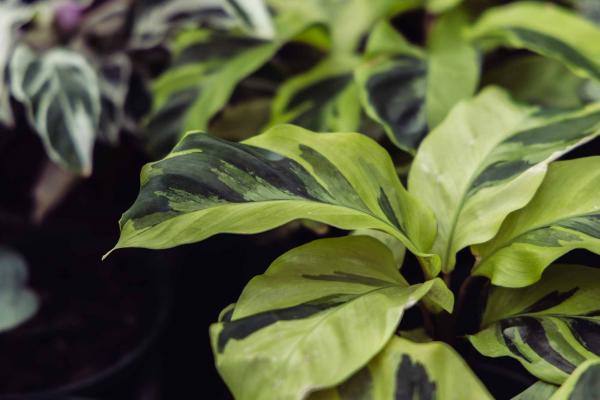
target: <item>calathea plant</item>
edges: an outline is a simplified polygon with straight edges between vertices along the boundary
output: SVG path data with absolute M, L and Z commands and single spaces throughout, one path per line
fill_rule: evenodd
M 576 75 L 574 79 L 541 87 L 504 85 L 514 93 L 490 84 L 471 96 L 455 96 L 433 120 L 427 120 L 422 140 L 417 140 L 405 188 L 387 151 L 368 136 L 349 132 L 319 133 L 294 125 L 278 125 L 237 144 L 195 130 L 187 133 L 165 158 L 143 167 L 139 197 L 120 220 L 121 236 L 114 249 L 129 247 L 160 249 L 200 241 L 219 233 L 255 234 L 297 219 L 309 219 L 350 231 L 352 235 L 315 240 L 279 256 L 264 273 L 251 280 L 235 304 L 225 308 L 209 332 L 218 370 L 237 399 L 487 399 L 492 397 L 457 350 L 463 340 L 483 357 L 512 357 L 539 381 L 517 397 L 523 399 L 595 399 L 600 372 L 599 321 L 600 269 L 556 261 L 575 248 L 600 254 L 600 156 L 558 160 L 600 135 L 600 105 L 578 93 L 558 106 L 559 97 L 539 97 L 547 89 L 564 94 L 600 78 L 598 28 L 568 11 L 541 3 L 525 2 L 490 9 L 457 34 L 468 49 L 484 54 L 500 46 L 525 49 L 538 54 L 527 68 L 554 71 L 557 66 Z M 373 104 L 366 112 L 389 132 L 395 131 L 376 105 L 406 107 L 403 79 L 378 94 L 394 101 L 378 101 L 377 95 L 361 95 Z M 413 61 L 403 57 L 383 61 L 384 76 L 414 71 Z M 369 87 L 368 70 L 354 70 L 352 84 L 362 91 Z M 414 306 L 421 310 L 420 327 L 407 326 L 405 317 Z M 382 25 L 369 35 L 402 37 L 389 26 Z M 421 279 L 414 279 L 406 250 L 419 262 Z M 424 104 L 433 104 L 442 97 L 428 94 Z M 461 325 L 467 316 L 475 317 L 476 326 Z

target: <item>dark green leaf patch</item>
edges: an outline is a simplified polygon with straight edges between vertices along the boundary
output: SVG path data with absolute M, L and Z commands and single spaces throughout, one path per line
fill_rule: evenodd
M 425 367 L 419 362 L 413 362 L 408 355 L 403 355 L 396 371 L 396 377 L 395 400 L 412 400 L 416 399 L 423 400 L 434 400 L 437 398 L 436 391 L 436 385 L 434 381 L 430 380 Z
M 267 311 L 228 322 L 223 322 L 223 328 L 219 334 L 218 338 L 217 347 L 219 352 L 223 352 L 229 340 L 233 339 L 240 340 L 245 338 L 256 332 L 280 321 L 288 321 L 305 319 L 321 312 L 340 305 L 348 301 L 351 296 L 342 294 L 328 296 L 295 306 Z
M 407 147 L 412 149 L 416 148 L 423 138 L 427 130 L 425 110 L 425 99 L 427 66 L 426 61 L 411 57 L 398 57 L 393 59 L 392 63 L 389 68 L 374 73 L 368 80 L 366 85 L 369 101 L 375 111 L 394 133 L 398 142 Z

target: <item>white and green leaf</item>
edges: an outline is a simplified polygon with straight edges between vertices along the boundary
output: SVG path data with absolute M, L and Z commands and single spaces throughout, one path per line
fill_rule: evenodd
M 0 333 L 16 327 L 31 318 L 36 312 L 39 306 L 39 300 L 36 294 L 32 290 L 27 287 L 28 271 L 25 259 L 18 253 L 4 246 L 0 246 Z
M 574 148 L 600 135 L 600 106 L 596 104 L 576 111 L 563 111 L 549 112 L 513 102 L 506 93 L 496 88 L 488 88 L 472 100 L 459 103 L 442 123 L 427 136 L 415 157 L 409 176 L 409 191 L 432 210 L 437 218 L 438 233 L 432 251 L 442 257 L 443 271 L 448 272 L 454 268 L 456 252 L 468 246 L 488 241 L 494 237 L 508 214 L 525 206 L 531 200 L 544 177 L 549 163 Z
M 100 115 L 100 92 L 96 74 L 85 58 L 73 51 L 58 48 L 39 55 L 23 44 L 15 50 L 10 64 L 11 89 L 15 98 L 24 104 L 29 121 L 36 130 L 42 141 L 50 159 L 65 168 L 82 175 L 90 175 L 92 167 L 92 152 L 97 133 Z
M 447 290 L 440 278 L 410 287 L 398 271 L 391 253 L 383 244 L 373 238 L 362 236 L 349 236 L 340 238 L 318 240 L 292 250 L 275 260 L 264 274 L 253 278 L 244 290 L 235 306 L 222 316 L 221 321 L 211 327 L 211 340 L 218 370 L 235 397 L 241 399 L 302 399 L 312 391 L 339 384 L 363 366 L 384 347 L 398 326 L 404 310 L 412 306 L 432 290 Z M 445 307 L 451 311 L 452 304 L 446 302 Z
M 14 123 L 13 118 L 13 114 L 10 103 L 10 88 L 7 79 L 7 71 L 18 34 L 17 28 L 29 20 L 33 14 L 33 9 L 22 4 L 16 0 L 8 0 L 0 3 L 0 37 L 3 37 L 0 41 L 0 124 L 4 124 L 10 126 Z
M 559 384 L 565 381 L 576 368 L 586 360 L 598 360 L 600 355 L 600 269 L 574 265 L 553 265 L 545 271 L 543 280 L 532 286 L 517 289 L 498 287 L 492 288 L 482 319 L 481 331 L 468 338 L 479 352 L 488 357 L 508 356 L 517 360 L 531 373 L 544 381 Z
M 424 257 L 426 273 L 433 277 L 440 271 L 437 257 L 429 258 L 427 253 L 435 235 L 435 222 L 431 213 L 407 193 L 400 182 L 387 152 L 368 137 L 355 133 L 332 133 L 323 135 L 290 125 L 281 125 L 241 143 L 230 143 L 202 133 L 189 133 L 163 160 L 146 165 L 142 172 L 140 193 L 136 201 L 121 219 L 121 237 L 116 247 L 166 248 L 202 240 L 218 233 L 258 233 L 297 219 L 310 219 L 345 229 L 371 228 L 381 230 L 394 236 L 413 252 Z
M 415 400 L 492 400 L 490 394 L 462 358 L 448 344 L 441 342 L 417 343 L 400 337 L 394 336 L 382 351 L 364 367 L 336 388 L 314 393 L 308 400 Z
M 521 49 L 526 49 L 544 56 L 560 61 L 571 70 L 582 77 L 600 80 L 600 29 L 591 22 L 569 10 L 547 2 L 522 1 L 488 9 L 473 27 L 470 33 L 471 38 L 485 48 L 493 48 L 499 46 L 505 46 Z
M 511 287 L 520 287 L 529 285 L 539 280 L 545 268 L 561 256 L 574 249 L 585 249 L 600 255 L 600 204 L 598 200 L 598 189 L 600 185 L 600 157 L 590 157 L 573 160 L 556 162 L 551 165 L 547 175 L 531 202 L 521 209 L 513 213 L 505 220 L 496 236 L 488 242 L 473 247 L 473 252 L 479 260 L 472 273 L 489 277 L 495 285 Z

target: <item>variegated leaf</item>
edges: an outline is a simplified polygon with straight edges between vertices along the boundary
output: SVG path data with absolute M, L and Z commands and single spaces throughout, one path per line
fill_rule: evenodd
M 0 40 L 0 124 L 4 124 L 10 126 L 14 124 L 13 115 L 9 99 L 10 95 L 10 89 L 6 79 L 7 70 L 17 35 L 17 28 L 30 19 L 33 13 L 33 8 L 22 5 L 18 0 L 6 0 L 0 4 L 0 36 L 3 40 Z
M 295 14 L 296 18 L 300 18 L 324 25 L 329 32 L 332 52 L 339 54 L 350 54 L 356 52 L 363 37 L 372 29 L 376 22 L 403 12 L 417 8 L 422 5 L 422 0 L 347 0 L 343 1 L 335 0 L 304 0 L 300 1 L 278 0 L 267 0 L 277 13 L 286 13 Z
M 575 73 L 583 77 L 600 80 L 600 30 L 591 22 L 562 7 L 546 2 L 521 1 L 487 10 L 473 28 L 470 34 L 473 40 L 488 48 L 492 48 L 498 45 L 526 49 L 557 60 L 563 63 Z
M 586 249 L 600 255 L 600 204 L 598 200 L 598 189 L 600 185 L 600 157 L 591 157 L 554 163 L 550 166 L 547 176 L 529 204 L 511 215 L 505 220 L 496 236 L 491 241 L 473 247 L 473 251 L 479 260 L 472 274 L 488 276 L 496 286 L 520 287 L 529 285 L 539 280 L 545 268 L 562 255 L 574 249 Z
M 439 18 L 434 24 L 429 35 L 426 54 L 407 43 L 405 39 L 387 23 L 380 23 L 371 35 L 367 47 L 368 58 L 357 70 L 355 75 L 361 91 L 361 99 L 369 116 L 383 125 L 391 141 L 404 150 L 414 152 L 429 129 L 438 125 L 452 107 L 459 101 L 470 97 L 474 92 L 478 81 L 479 69 L 478 57 L 473 48 L 462 39 L 461 30 L 467 21 L 465 15 L 459 11 L 454 11 Z
M 142 172 L 142 187 L 136 202 L 121 218 L 121 237 L 116 247 L 164 248 L 202 240 L 220 232 L 241 233 L 256 233 L 276 227 L 292 220 L 304 218 L 322 222 L 345 229 L 369 228 L 382 230 L 394 236 L 415 253 L 425 256 L 435 236 L 435 222 L 431 213 L 406 192 L 395 173 L 394 167 L 386 151 L 366 136 L 353 133 L 318 134 L 290 125 L 282 125 L 238 144 L 223 141 L 202 133 L 188 133 L 165 159 L 145 166 Z M 439 270 L 437 258 L 427 258 L 426 274 L 434 277 Z
M 409 173 L 409 191 L 435 212 L 438 224 L 438 233 L 432 251 L 442 257 L 442 271 L 449 272 L 454 268 L 456 252 L 467 246 L 488 241 L 497 233 L 503 221 L 509 213 L 523 207 L 531 200 L 544 177 L 549 163 L 575 147 L 592 139 L 600 134 L 600 105 L 596 104 L 576 111 L 546 112 L 536 107 L 530 107 L 515 103 L 502 91 L 496 88 L 488 88 L 471 101 L 461 103 L 454 108 L 444 122 L 431 132 L 419 149 Z
M 551 108 L 576 108 L 582 106 L 586 99 L 586 89 L 589 81 L 571 73 L 563 64 L 555 60 L 535 55 L 527 55 L 510 59 L 487 71 L 482 79 L 485 84 L 497 85 L 507 89 L 516 100 Z
M 211 327 L 211 340 L 218 370 L 235 397 L 239 399 L 303 399 L 309 392 L 338 384 L 364 365 L 383 348 L 396 329 L 404 311 L 430 292 L 443 292 L 451 296 L 440 278 L 410 287 L 399 273 L 391 253 L 383 244 L 373 238 L 362 236 L 349 236 L 340 238 L 318 240 L 292 250 L 275 260 L 263 275 L 253 278 L 244 290 L 234 308 L 230 308 L 221 321 Z M 451 297 L 447 297 L 446 308 L 451 309 Z
M 492 400 L 491 395 L 459 355 L 448 344 L 441 342 L 416 343 L 400 337 L 394 336 L 380 353 L 364 367 L 336 388 L 314 393 L 308 400 L 472 400 Z
M 600 355 L 600 269 L 574 265 L 553 265 L 545 271 L 543 280 L 532 286 L 517 289 L 497 287 L 492 288 L 483 317 L 481 331 L 468 338 L 479 352 L 489 357 L 509 356 L 517 360 L 534 375 L 545 381 L 560 384 L 573 372 L 578 365 L 589 359 L 597 359 Z
M 117 54 L 110 57 L 105 58 L 99 66 L 98 76 L 100 84 L 100 89 L 101 111 L 98 130 L 98 138 L 113 144 L 118 142 L 120 132 L 123 127 L 125 119 L 125 102 L 129 89 L 131 74 L 131 61 L 123 54 Z
M 92 152 L 97 132 L 100 114 L 100 95 L 96 74 L 85 58 L 70 50 L 58 48 L 39 55 L 22 44 L 15 51 L 10 64 L 11 86 L 12 92 L 16 99 L 23 103 L 26 109 L 28 118 L 41 138 L 49 157 L 63 167 L 83 175 L 90 175 L 92 167 Z
M 238 25 L 255 36 L 264 39 L 273 39 L 274 29 L 271 17 L 263 0 L 155 0 L 135 2 L 134 17 L 130 47 L 137 49 L 149 48 L 161 44 L 171 31 L 179 27 L 200 22 L 222 28 L 232 28 Z
M 303 30 L 306 26 L 304 20 L 295 20 L 293 14 L 284 14 L 277 18 L 278 36 L 274 41 L 264 41 L 244 36 L 217 33 L 206 30 L 191 30 L 183 32 L 177 37 L 173 45 L 174 59 L 172 66 L 153 83 L 153 104 L 151 114 L 146 124 L 145 133 L 150 151 L 157 154 L 164 154 L 164 149 L 170 149 L 185 132 L 192 130 L 206 130 L 211 119 L 228 101 L 238 83 L 266 63 L 285 42 Z
M 560 388 L 556 392 L 553 396 L 549 397 L 549 400 L 600 400 L 600 361 L 592 361 L 591 360 L 583 363 L 574 371 Z
M 511 400 L 547 400 L 557 391 L 557 386 L 542 381 L 538 381 L 522 392 L 518 395 L 512 398 Z
M 357 131 L 360 124 L 361 111 L 357 88 L 352 77 L 354 67 L 358 64 L 358 60 L 352 56 L 337 56 L 328 58 L 306 73 L 297 76 L 284 83 L 278 91 L 273 103 L 271 125 L 288 122 L 316 131 Z
M 273 39 L 275 34 L 274 26 L 266 5 L 263 0 L 223 0 L 226 9 L 240 21 L 242 26 L 249 32 L 262 39 Z
M 39 301 L 37 295 L 27 287 L 28 272 L 26 262 L 22 256 L 14 251 L 4 246 L 0 246 L 0 333 L 13 328 L 29 319 L 35 314 L 39 306 Z

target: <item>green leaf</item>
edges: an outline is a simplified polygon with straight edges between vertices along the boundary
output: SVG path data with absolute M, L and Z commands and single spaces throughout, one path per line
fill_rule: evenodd
M 491 396 L 483 385 L 459 355 L 448 345 L 442 342 L 416 343 L 400 337 L 394 336 L 383 350 L 365 367 L 360 370 L 336 388 L 316 393 L 309 397 L 309 400 L 349 400 L 353 399 L 368 400 L 395 399 L 400 400 L 492 400 Z
M 427 54 L 411 45 L 387 22 L 379 23 L 369 38 L 367 46 L 367 58 L 355 72 L 356 80 L 360 88 L 362 103 L 368 115 L 383 126 L 391 141 L 399 147 L 409 152 L 413 153 L 429 129 L 435 127 L 456 103 L 473 95 L 478 82 L 479 68 L 478 58 L 474 49 L 462 39 L 461 30 L 466 22 L 466 17 L 460 10 L 440 17 L 434 24 L 428 39 Z
M 402 267 L 405 258 L 406 248 L 398 239 L 391 235 L 381 231 L 369 229 L 360 229 L 352 232 L 352 235 L 370 236 L 384 244 L 385 244 L 392 253 L 398 269 Z
M 276 11 L 289 13 L 294 12 L 298 18 L 302 17 L 313 22 L 319 22 L 327 27 L 330 33 L 332 53 L 350 54 L 356 51 L 362 39 L 373 27 L 377 21 L 421 6 L 422 0 L 349 0 L 345 1 L 331 0 L 304 0 L 300 1 L 278 0 L 269 0 L 269 4 L 273 6 Z
M 253 278 L 244 290 L 234 308 L 209 330 L 218 370 L 235 397 L 239 399 L 302 399 L 311 391 L 338 384 L 364 365 L 383 348 L 396 329 L 404 310 L 412 306 L 435 287 L 446 288 L 440 278 L 410 287 L 399 273 L 391 253 L 383 244 L 373 238 L 362 236 L 348 236 L 340 238 L 318 240 L 292 250 L 275 260 L 263 275 Z
M 145 166 L 142 172 L 142 187 L 136 202 L 121 218 L 121 237 L 116 248 L 127 247 L 164 248 L 199 241 L 218 233 L 255 233 L 267 230 L 296 219 L 305 218 L 329 224 L 344 229 L 372 228 L 381 230 L 394 236 L 415 253 L 425 257 L 435 235 L 435 222 L 431 213 L 410 196 L 399 181 L 387 152 L 368 137 L 354 133 L 317 134 L 294 126 L 282 125 L 238 144 L 226 142 L 201 133 L 188 133 L 165 159 Z M 436 258 L 428 259 L 426 272 L 434 277 L 439 270 Z
M 100 96 L 96 74 L 84 57 L 73 51 L 59 48 L 51 50 L 41 55 L 36 54 L 26 46 L 20 45 L 14 52 L 10 67 L 11 89 L 15 98 L 24 104 L 29 121 L 35 128 L 41 138 L 49 157 L 55 162 L 63 167 L 85 176 L 91 174 L 92 164 L 92 153 L 100 116 Z
M 13 328 L 31 318 L 36 312 L 39 306 L 39 300 L 35 293 L 26 286 L 28 275 L 27 264 L 21 255 L 6 247 L 0 245 L 0 333 Z
M 549 384 L 542 381 L 538 381 L 527 389 L 518 395 L 512 398 L 512 400 L 548 400 L 557 389 L 556 385 Z
M 544 279 L 532 286 L 517 289 L 497 287 L 492 288 L 482 320 L 482 330 L 468 338 L 479 352 L 489 357 L 509 356 L 517 360 L 536 377 L 548 382 L 560 384 L 584 361 L 590 359 L 597 359 L 600 354 L 599 338 L 600 332 L 600 269 L 574 265 L 553 265 L 544 272 Z
M 591 157 L 558 162 L 551 165 L 545 179 L 536 194 L 528 205 L 512 214 L 505 220 L 496 236 L 491 241 L 473 247 L 473 251 L 478 259 L 478 263 L 472 274 L 488 276 L 496 286 L 520 287 L 529 285 L 539 280 L 545 268 L 562 255 L 574 249 L 586 249 L 600 255 L 600 205 L 598 201 L 598 188 L 600 184 L 600 157 Z
M 472 39 L 489 48 L 501 45 L 521 49 L 526 49 L 547 57 L 555 59 L 563 63 L 575 73 L 583 77 L 600 80 L 600 64 L 597 59 L 600 52 L 600 30 L 592 23 L 568 10 L 547 2 L 531 2 L 524 1 L 492 8 L 485 12 L 472 29 L 471 34 Z
M 213 116 L 219 112 L 229 100 L 237 84 L 265 64 L 285 42 L 301 32 L 307 26 L 303 20 L 295 20 L 293 14 L 284 14 L 277 18 L 278 36 L 274 41 L 264 41 L 238 35 L 217 33 L 206 30 L 188 30 L 177 36 L 174 45 L 174 60 L 172 66 L 153 83 L 153 104 L 151 114 L 146 124 L 145 134 L 149 140 L 148 147 L 152 153 L 164 154 L 163 149 L 168 149 L 186 132 L 193 130 L 205 130 Z
M 437 14 L 442 13 L 450 9 L 455 7 L 464 1 L 462 0 L 426 0 L 426 7 L 429 12 Z
M 424 56 L 416 49 L 408 44 L 401 35 L 386 23 L 380 23 L 370 38 L 368 44 L 367 51 L 370 56 L 355 70 L 355 79 L 359 87 L 361 100 L 366 113 L 374 120 L 382 125 L 391 141 L 397 146 L 409 152 L 413 152 L 427 132 L 426 110 L 424 106 L 427 87 L 427 62 Z M 395 51 L 391 53 L 375 53 L 376 50 Z
M 286 82 L 278 89 L 277 94 L 273 102 L 272 115 L 270 125 L 288 122 L 316 131 L 355 131 L 359 129 L 361 115 L 360 102 L 357 90 L 352 78 L 353 70 L 359 61 L 353 56 L 343 56 L 328 57 L 306 73 L 296 76 Z
M 549 400 L 600 400 L 600 361 L 586 361 L 577 368 Z
M 516 100 L 552 108 L 575 108 L 583 105 L 582 96 L 585 88 L 586 80 L 571 73 L 564 65 L 557 61 L 536 55 L 527 55 L 521 57 L 510 59 L 496 67 L 489 70 L 483 78 L 484 83 L 498 85 L 508 90 Z
M 448 117 L 424 140 L 414 160 L 409 176 L 409 191 L 422 202 L 431 208 L 437 217 L 438 233 L 432 251 L 442 257 L 443 271 L 448 272 L 454 268 L 456 252 L 469 245 L 485 242 L 493 238 L 508 214 L 526 205 L 531 199 L 545 176 L 547 164 L 573 148 L 592 139 L 600 133 L 600 105 L 593 105 L 578 111 L 549 112 L 515 103 L 502 91 L 496 88 L 488 88 L 472 100 L 460 103 L 451 112 Z
M 426 100 L 427 120 L 430 131 L 436 127 L 446 116 L 451 109 L 460 101 L 472 97 L 478 85 L 480 68 L 479 57 L 475 50 L 463 37 L 463 30 L 468 22 L 467 15 L 461 9 L 440 16 L 433 25 L 428 38 L 427 48 L 428 54 L 428 66 Z
M 23 24 L 29 20 L 33 13 L 33 9 L 22 5 L 17 0 L 8 0 L 0 4 L 0 37 L 3 37 L 0 41 L 0 124 L 13 125 L 13 115 L 9 99 L 10 95 L 9 88 L 5 79 L 6 75 L 6 71 L 10 62 L 12 52 L 16 41 L 17 33 L 17 27 Z

